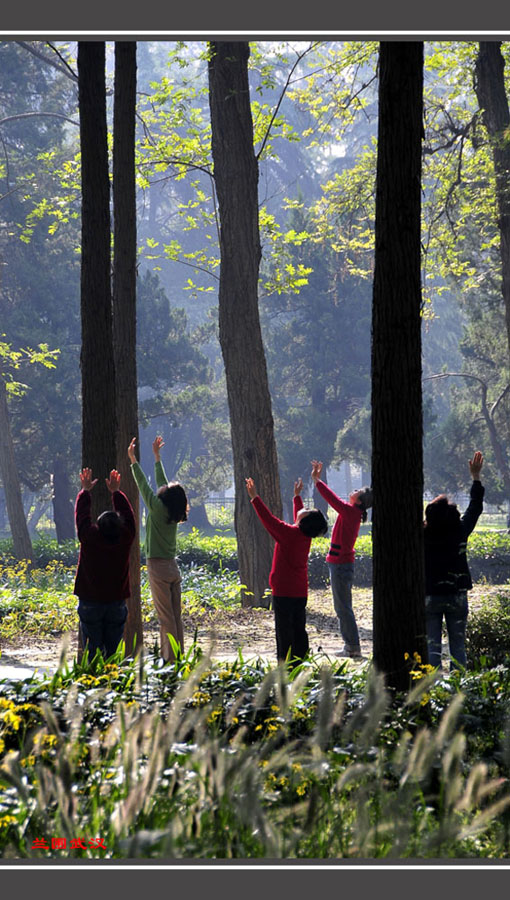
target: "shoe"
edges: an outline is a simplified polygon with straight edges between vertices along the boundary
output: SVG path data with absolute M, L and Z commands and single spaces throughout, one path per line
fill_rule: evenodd
M 353 651 L 349 651 L 344 649 L 336 652 L 335 656 L 339 657 L 343 657 L 357 659 L 362 659 L 362 654 L 360 650 Z

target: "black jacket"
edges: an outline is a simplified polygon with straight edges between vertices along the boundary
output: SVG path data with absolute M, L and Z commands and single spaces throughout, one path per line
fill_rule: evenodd
M 439 535 L 426 525 L 424 529 L 426 595 L 439 595 L 455 593 L 461 590 L 468 590 L 473 587 L 466 556 L 467 540 L 474 528 L 483 509 L 483 499 L 485 490 L 480 481 L 474 480 L 471 485 L 470 502 L 465 512 L 460 518 L 458 528 L 445 535 Z

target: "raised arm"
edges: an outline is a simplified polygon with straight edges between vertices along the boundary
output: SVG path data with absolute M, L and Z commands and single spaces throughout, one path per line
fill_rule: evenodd
M 302 500 L 301 493 L 303 489 L 303 482 L 301 476 L 294 484 L 293 509 L 293 520 L 295 524 L 296 523 L 298 511 L 302 509 L 304 505 Z
M 81 489 L 77 495 L 75 507 L 75 521 L 77 534 L 80 541 L 85 539 L 92 526 L 91 513 L 91 495 L 90 491 L 97 482 L 97 479 L 92 480 L 92 470 L 89 468 L 83 468 L 79 474 L 81 485 Z
M 483 463 L 483 456 L 480 451 L 476 451 L 472 459 L 468 461 L 470 473 L 473 480 L 470 493 L 470 502 L 465 512 L 461 517 L 462 526 L 466 537 L 473 531 L 480 516 L 483 511 L 483 499 L 485 490 L 480 480 L 480 474 Z
M 273 515 L 258 495 L 256 489 L 253 479 L 249 477 L 245 479 L 247 491 L 253 506 L 261 522 L 271 536 L 277 541 L 281 540 L 287 529 L 293 527 Z
M 161 436 L 157 436 L 152 443 L 152 447 L 155 459 L 155 474 L 156 484 L 158 488 L 162 487 L 168 484 L 168 480 L 161 460 L 160 453 L 162 446 L 163 448 L 165 442 Z
M 158 501 L 158 499 L 148 483 L 144 473 L 136 458 L 135 449 L 136 438 L 133 438 L 127 450 L 129 459 L 131 464 L 131 471 L 143 500 L 148 509 L 151 510 Z
M 311 478 L 314 483 L 317 490 L 333 509 L 339 513 L 350 507 L 350 504 L 343 500 L 324 483 L 320 478 L 323 466 L 322 462 L 312 460 L 312 465 Z

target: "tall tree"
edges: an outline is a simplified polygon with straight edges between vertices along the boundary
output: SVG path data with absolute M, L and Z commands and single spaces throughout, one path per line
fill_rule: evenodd
M 127 448 L 133 436 L 138 438 L 137 371 L 136 360 L 136 258 L 137 254 L 135 156 L 136 62 L 136 42 L 115 42 L 114 126 L 113 137 L 113 196 L 114 226 L 113 287 L 113 325 L 117 420 L 116 443 L 117 468 L 121 475 L 121 487 L 128 497 L 135 513 L 135 521 L 139 522 L 139 492 L 130 471 Z M 130 558 L 130 582 L 131 594 L 128 600 L 128 616 L 124 632 L 126 649 L 129 653 L 134 646 L 139 651 L 143 642 L 143 629 L 141 617 L 140 582 L 140 545 L 138 539 L 132 543 Z
M 394 41 L 380 44 L 379 107 L 372 335 L 372 482 L 374 487 L 373 530 L 373 599 L 374 665 L 385 675 L 388 686 L 397 690 L 407 690 L 414 653 L 418 653 L 423 661 L 427 659 L 424 599 L 421 353 L 420 215 L 423 70 L 423 42 Z
M 14 555 L 17 559 L 33 560 L 33 552 L 22 500 L 19 476 L 16 464 L 7 401 L 7 392 L 6 381 L 0 372 L 0 473 L 4 488 L 6 504 L 12 538 Z
M 231 427 L 235 490 L 235 523 L 241 581 L 253 595 L 252 602 L 259 605 L 267 588 L 274 544 L 251 510 L 244 477 L 252 476 L 263 499 L 276 515 L 281 516 L 281 501 L 273 419 L 258 307 L 258 280 L 261 255 L 258 212 L 258 164 L 253 145 L 253 129 L 248 78 L 249 43 L 244 41 L 210 43 L 209 70 L 209 94 L 215 186 L 218 198 L 220 225 L 219 337 L 225 368 Z M 250 601 L 245 592 L 242 602 L 248 605 Z
M 116 464 L 115 436 L 117 419 L 113 341 L 112 302 L 110 274 L 110 194 L 107 137 L 105 65 L 105 43 L 95 41 L 79 41 L 78 46 L 78 59 L 82 193 L 81 304 L 82 347 L 81 352 L 82 396 L 82 464 L 92 468 L 94 474 L 99 480 L 93 492 L 93 516 L 112 506 L 104 478 Z
M 510 355 L 510 143 L 509 139 L 510 119 L 509 106 L 505 88 L 504 69 L 505 65 L 500 41 L 481 41 L 479 47 L 475 70 L 475 87 L 484 123 L 488 133 L 491 146 L 494 166 L 496 196 L 498 211 L 498 225 L 500 233 L 500 249 L 502 282 L 501 287 L 504 304 L 508 346 Z

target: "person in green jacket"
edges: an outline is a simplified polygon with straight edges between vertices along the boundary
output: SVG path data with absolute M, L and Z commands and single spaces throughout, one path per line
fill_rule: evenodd
M 156 493 L 152 490 L 140 465 L 135 457 L 135 437 L 128 446 L 128 454 L 131 465 L 131 471 L 147 509 L 145 548 L 147 563 L 147 569 L 152 598 L 160 626 L 161 657 L 167 662 L 175 660 L 175 655 L 168 637 L 170 633 L 184 651 L 184 638 L 181 614 L 181 576 L 176 560 L 177 524 L 186 520 L 188 511 L 188 501 L 184 488 L 177 482 L 168 482 L 159 453 L 164 444 L 162 436 L 157 436 L 153 442 L 152 447 L 155 458 L 155 469 Z

